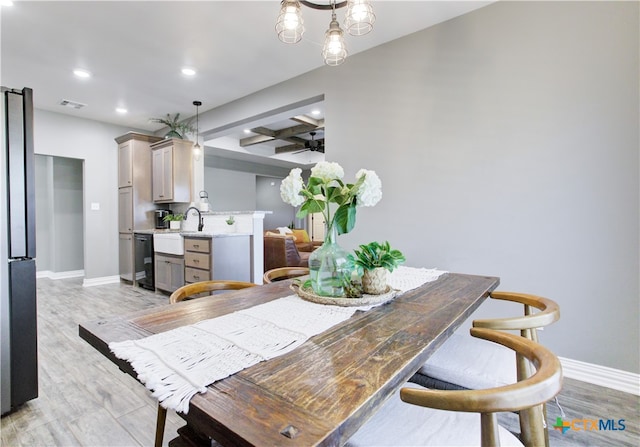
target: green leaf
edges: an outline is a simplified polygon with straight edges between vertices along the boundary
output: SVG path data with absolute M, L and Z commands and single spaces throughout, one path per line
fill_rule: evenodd
M 347 205 L 341 205 L 336 211 L 334 216 L 334 220 L 337 230 L 338 234 L 345 234 L 350 232 L 354 228 L 356 220 L 356 207 L 354 203 Z

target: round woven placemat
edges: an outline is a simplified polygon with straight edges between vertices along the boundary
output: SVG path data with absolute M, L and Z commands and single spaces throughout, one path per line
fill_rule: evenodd
M 291 284 L 290 288 L 299 296 L 303 299 L 312 302 L 320 304 L 341 306 L 344 307 L 353 307 L 380 304 L 393 300 L 400 290 L 393 289 L 388 285 L 386 293 L 378 295 L 371 295 L 365 294 L 359 298 L 337 297 L 326 297 L 315 294 L 311 288 L 304 287 L 297 284 Z

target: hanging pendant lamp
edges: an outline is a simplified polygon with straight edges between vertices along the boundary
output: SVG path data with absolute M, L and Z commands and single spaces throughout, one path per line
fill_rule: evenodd
M 305 30 L 302 16 L 300 3 L 296 0 L 283 0 L 281 3 L 281 7 L 275 28 L 279 39 L 285 43 L 296 43 L 300 41 Z
M 195 160 L 198 161 L 202 155 L 202 148 L 199 144 L 199 107 L 203 103 L 200 101 L 193 101 L 193 105 L 196 106 L 196 142 L 193 148 L 193 155 Z
M 325 32 L 325 39 L 322 53 L 325 64 L 332 66 L 336 66 L 342 64 L 345 60 L 347 56 L 347 52 L 342 29 L 340 27 L 336 17 L 335 10 L 332 14 L 332 19 L 329 25 L 329 29 Z
M 373 28 L 373 24 L 376 18 L 369 0 L 348 0 L 344 26 L 350 35 L 359 36 L 369 33 Z

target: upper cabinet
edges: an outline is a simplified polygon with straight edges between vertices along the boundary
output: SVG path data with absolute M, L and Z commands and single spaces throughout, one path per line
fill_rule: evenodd
M 133 186 L 133 170 L 132 151 L 133 141 L 130 140 L 118 145 L 118 186 L 120 188 Z
M 153 201 L 157 203 L 162 203 L 183 202 L 188 203 L 192 201 L 191 187 L 192 181 L 192 142 L 187 140 L 175 139 L 166 139 L 151 145 L 152 151 L 152 177 Z
M 129 233 L 135 230 L 154 228 L 154 212 L 155 206 L 152 200 L 151 169 L 151 144 L 163 140 L 159 137 L 130 132 L 117 138 L 118 148 L 118 177 L 119 199 L 119 233 Z

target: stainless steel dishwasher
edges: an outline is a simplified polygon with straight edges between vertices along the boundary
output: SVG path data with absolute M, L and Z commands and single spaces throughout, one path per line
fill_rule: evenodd
M 153 234 L 139 233 L 134 233 L 135 247 L 134 245 L 135 268 L 135 283 L 139 286 L 151 290 L 155 290 L 154 281 L 154 255 Z

